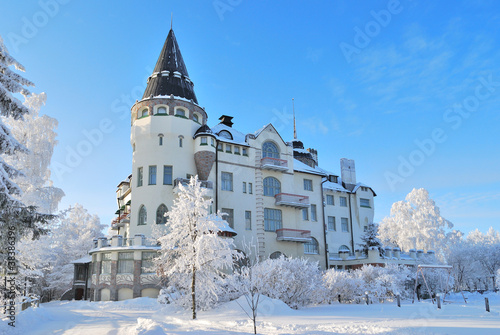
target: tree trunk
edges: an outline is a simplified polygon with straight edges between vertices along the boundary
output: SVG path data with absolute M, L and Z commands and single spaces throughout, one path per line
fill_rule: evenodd
M 192 301 L 192 305 L 193 319 L 196 319 L 196 306 L 195 289 L 196 269 L 195 265 L 193 265 L 192 270 L 192 282 L 191 289 Z

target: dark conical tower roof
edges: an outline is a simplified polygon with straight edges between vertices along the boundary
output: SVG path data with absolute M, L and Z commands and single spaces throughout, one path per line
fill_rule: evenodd
M 164 44 L 163 48 L 155 66 L 153 74 L 148 79 L 148 83 L 142 99 L 157 96 L 163 96 L 172 95 L 184 98 L 190 100 L 192 99 L 196 104 L 198 103 L 193 88 L 194 84 L 189 78 L 188 72 L 183 60 L 175 35 L 171 28 Z

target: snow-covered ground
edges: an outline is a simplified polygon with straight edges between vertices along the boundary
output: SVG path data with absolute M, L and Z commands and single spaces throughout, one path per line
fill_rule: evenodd
M 500 295 L 491 293 L 486 295 L 474 294 L 467 294 L 469 304 L 465 304 L 460 294 L 452 296 L 449 303 L 445 303 L 440 311 L 430 302 L 413 303 L 404 300 L 401 309 L 392 303 L 365 305 L 359 304 L 342 304 L 322 305 L 293 310 L 280 301 L 266 298 L 261 302 L 258 320 L 258 333 L 263 334 L 475 334 L 500 334 Z M 189 312 L 179 310 L 172 306 L 161 306 L 152 298 L 139 298 L 131 300 L 118 302 L 54 302 L 42 304 L 40 308 L 29 309 L 18 315 L 15 330 L 4 322 L 0 326 L 0 334 L 88 334 L 92 335 L 107 334 L 148 334 L 152 335 L 167 334 L 245 334 L 252 333 L 252 324 L 236 301 L 225 304 L 212 311 L 199 312 L 197 320 L 191 320 Z M 489 297 L 491 312 L 487 313 L 484 307 L 484 296 Z

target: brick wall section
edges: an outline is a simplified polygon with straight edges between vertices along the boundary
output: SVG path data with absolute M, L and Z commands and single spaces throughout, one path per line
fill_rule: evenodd
M 200 151 L 195 153 L 194 157 L 198 175 L 199 179 L 204 181 L 208 179 L 210 172 L 215 161 L 216 154 L 214 152 L 206 151 Z

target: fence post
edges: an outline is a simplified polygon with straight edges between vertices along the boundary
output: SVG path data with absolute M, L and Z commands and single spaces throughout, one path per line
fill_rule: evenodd
M 490 312 L 489 301 L 487 297 L 485 297 L 485 303 L 486 311 L 489 312 Z
M 437 302 L 437 308 L 440 309 L 441 309 L 441 296 L 439 295 L 436 296 Z
M 401 307 L 400 295 L 397 295 L 397 306 L 400 307 Z

